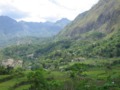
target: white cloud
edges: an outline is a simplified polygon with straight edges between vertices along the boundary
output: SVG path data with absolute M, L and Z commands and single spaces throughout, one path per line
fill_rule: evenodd
M 15 7 L 9 5 L 9 6 L 4 5 L 0 5 L 0 15 L 6 15 L 12 18 L 19 19 L 23 18 L 28 17 L 28 13 L 22 12 L 24 11 L 19 10 Z
M 89 0 L 91 1 L 85 0 L 0 0 L 0 14 L 4 14 L 3 11 L 6 12 L 11 10 L 13 9 L 9 9 L 14 7 L 14 8 L 15 12 L 11 12 L 12 13 L 14 13 L 13 14 L 15 19 L 19 20 L 23 20 L 21 19 L 28 21 L 46 21 L 46 20 L 50 21 L 54 21 L 61 18 L 65 17 L 72 20 L 73 19 L 80 13 L 81 13 L 91 8 L 91 6 L 95 4 L 99 0 Z M 9 7 L 8 10 L 1 8 L 1 6 L 4 6 Z M 15 17 L 15 15 L 17 15 L 20 17 L 19 15 L 18 14 L 23 15 L 21 18 L 16 18 Z M 9 17 L 9 15 L 7 12 L 6 15 L 8 15 Z M 15 14 L 15 13 L 16 12 L 17 14 Z M 23 14 L 27 14 L 25 15 Z

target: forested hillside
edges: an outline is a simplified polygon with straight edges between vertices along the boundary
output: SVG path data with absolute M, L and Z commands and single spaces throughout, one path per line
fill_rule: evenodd
M 66 26 L 59 34 L 52 38 L 47 39 L 40 41 L 38 39 L 33 43 L 18 45 L 11 46 L 0 50 L 0 64 L 1 62 L 0 71 L 0 87 L 4 90 L 120 90 L 120 14 L 120 0 L 101 0 L 89 10 L 81 14 L 73 21 Z M 21 67 L 15 67 L 19 65 Z

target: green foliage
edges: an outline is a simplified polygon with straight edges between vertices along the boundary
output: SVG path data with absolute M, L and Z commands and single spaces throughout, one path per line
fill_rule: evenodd
M 84 71 L 88 68 L 93 67 L 90 65 L 82 64 L 76 63 L 78 64 L 74 64 L 71 68 L 70 66 L 70 69 L 78 71 L 76 70 L 80 70 Z
M 91 53 L 91 55 L 93 55 L 103 57 L 107 57 L 111 58 L 116 57 L 120 57 L 120 30 L 117 31 L 119 32 L 116 32 L 113 36 L 112 34 L 112 38 L 111 36 L 110 38 L 106 40 L 102 40 L 101 42 L 96 43 L 92 45 L 89 45 L 91 46 L 87 48 L 88 52 L 87 50 L 88 54 Z
M 85 37 L 89 39 L 90 37 L 91 39 L 92 40 L 97 40 L 102 38 L 105 37 L 104 33 L 96 31 L 94 31 L 92 32 Z
M 6 68 L 2 66 L 0 66 L 0 75 L 11 74 L 13 71 L 13 67 L 7 66 Z
M 4 80 L 3 79 L 6 81 L 2 81 L 0 82 L 0 86 L 2 89 L 4 85 L 7 85 L 5 90 L 24 90 L 22 89 L 31 90 L 90 90 L 111 90 L 109 89 L 115 90 L 119 90 L 120 80 L 120 76 L 119 65 L 115 66 L 111 66 L 111 70 L 106 69 L 106 65 L 105 65 L 101 67 L 93 67 L 92 65 L 78 64 L 73 64 L 73 65 L 68 67 L 68 70 L 64 72 L 56 71 L 50 71 L 41 69 L 33 71 L 24 71 L 23 73 L 23 70 L 19 68 L 13 71 L 12 75 L 4 76 L 4 77 L 0 75 L 0 80 Z M 80 74 L 77 72 L 81 71 L 82 70 L 82 72 L 80 72 Z M 72 70 L 72 72 L 68 72 L 71 70 Z M 21 73 L 19 71 L 20 69 Z M 107 72 L 105 71 L 107 70 Z
M 29 80 L 32 84 L 29 90 L 34 90 L 32 89 L 36 90 L 40 90 L 39 89 L 43 90 L 47 90 L 47 82 L 45 78 L 45 71 L 41 69 L 42 70 L 38 70 L 34 72 L 32 72 L 28 74 L 28 78 Z

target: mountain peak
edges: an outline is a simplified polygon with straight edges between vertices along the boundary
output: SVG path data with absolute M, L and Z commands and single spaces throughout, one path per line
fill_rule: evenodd
M 17 21 L 7 16 L 2 15 L 1 17 L 0 15 L 0 20 L 1 22 L 4 21 L 2 22 L 7 21 L 12 21 L 17 22 Z M 0 24 L 1 24 L 1 23 L 0 22 Z
M 69 19 L 65 18 L 60 18 L 62 19 L 56 21 L 56 22 L 67 21 L 71 21 Z
M 55 24 L 61 27 L 61 26 L 65 26 L 64 27 L 71 22 L 70 21 L 70 20 L 66 18 L 63 18 L 57 21 L 56 22 Z

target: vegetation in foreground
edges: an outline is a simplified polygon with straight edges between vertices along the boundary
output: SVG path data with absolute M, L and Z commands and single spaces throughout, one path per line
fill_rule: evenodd
M 120 64 L 120 59 L 114 58 L 112 63 L 109 63 L 108 61 L 100 66 L 98 63 L 89 63 L 89 59 L 87 64 L 85 60 L 85 62 L 71 64 L 66 67 L 62 68 L 62 70 L 54 70 L 52 71 L 43 69 L 29 70 L 25 70 L 21 68 L 14 69 L 9 67 L 5 68 L 4 67 L 0 67 L 0 86 L 1 90 L 120 90 L 120 70 L 119 72 Z

